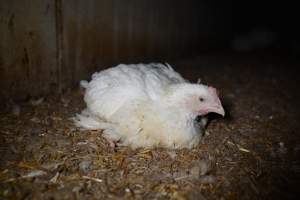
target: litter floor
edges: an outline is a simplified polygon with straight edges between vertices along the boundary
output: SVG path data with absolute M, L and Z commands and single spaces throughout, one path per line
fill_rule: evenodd
M 299 62 L 275 55 L 247 54 L 209 54 L 169 63 L 186 78 L 194 82 L 200 77 L 203 83 L 212 85 L 218 89 L 226 111 L 226 118 L 221 118 L 212 115 L 204 137 L 198 146 L 192 149 L 171 150 L 159 148 L 133 150 L 127 147 L 112 148 L 101 135 L 101 131 L 81 131 L 74 127 L 71 118 L 85 107 L 80 89 L 70 89 L 64 95 L 40 97 L 21 102 L 9 103 L 0 115 L 0 199 L 198 199 L 202 200 L 217 199 L 297 199 L 297 191 L 300 184 L 300 164 L 299 85 L 297 69 Z

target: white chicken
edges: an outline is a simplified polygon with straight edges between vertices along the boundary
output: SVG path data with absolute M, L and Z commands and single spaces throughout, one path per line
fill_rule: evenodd
M 173 70 L 171 66 L 167 64 L 152 63 L 150 64 L 136 64 L 128 65 L 122 64 L 93 74 L 91 82 L 81 81 L 81 84 L 86 90 L 84 98 L 87 108 L 75 117 L 75 124 L 84 129 L 99 129 L 103 130 L 103 135 L 107 140 L 117 142 L 123 145 L 127 145 L 133 148 L 144 147 L 186 148 L 191 148 L 198 144 L 202 136 L 202 129 L 207 124 L 204 117 L 201 124 L 196 121 L 197 116 L 204 116 L 210 112 L 214 112 L 224 116 L 224 111 L 215 88 L 200 84 L 194 84 L 190 83 L 179 74 Z

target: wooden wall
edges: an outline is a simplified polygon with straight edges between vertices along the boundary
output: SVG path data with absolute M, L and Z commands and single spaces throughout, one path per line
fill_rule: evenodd
M 88 78 L 92 72 L 121 62 L 126 63 L 161 61 L 187 56 L 202 50 L 212 47 L 217 41 L 225 39 L 226 33 L 230 31 L 229 22 L 225 16 L 220 14 L 222 9 L 210 1 L 189 0 L 185 1 L 158 0 L 62 0 L 1 0 L 0 5 L 0 99 L 16 98 L 20 99 L 30 96 L 36 96 L 54 93 L 77 84 L 79 80 Z
M 36 0 L 32 1 L 21 1 L 13 0 L 11 1 L 0 1 L 0 98 L 7 99 L 11 97 L 18 98 L 22 98 L 27 95 L 38 95 L 50 91 L 51 87 L 55 89 L 57 82 L 56 53 L 56 42 L 54 1 L 49 0 L 45 1 Z

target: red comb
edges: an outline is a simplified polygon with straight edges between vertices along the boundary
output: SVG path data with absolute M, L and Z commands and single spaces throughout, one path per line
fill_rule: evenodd
M 216 89 L 217 88 L 211 87 L 213 86 L 208 86 L 208 90 L 214 94 L 218 95 L 218 93 Z

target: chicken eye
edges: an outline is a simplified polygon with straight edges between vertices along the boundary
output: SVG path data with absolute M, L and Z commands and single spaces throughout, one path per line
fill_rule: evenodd
M 200 102 L 203 102 L 204 100 L 205 99 L 201 97 L 199 98 Z

